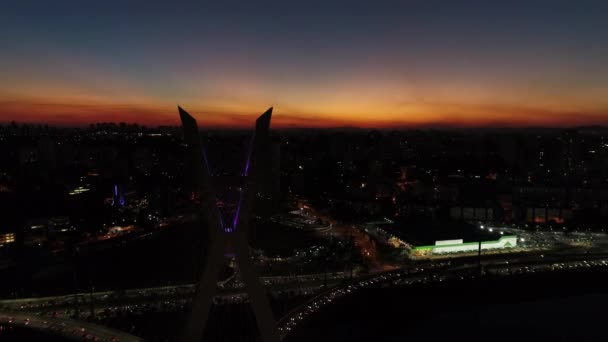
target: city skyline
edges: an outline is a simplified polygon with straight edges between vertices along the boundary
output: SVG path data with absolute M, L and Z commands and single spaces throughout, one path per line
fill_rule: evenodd
M 412 2 L 326 4 L 313 2 L 267 6 L 261 4 L 223 5 L 192 4 L 181 7 L 123 4 L 118 12 L 112 3 L 82 4 L 71 2 L 50 5 L 15 1 L 4 9 L 0 23 L 0 39 L 5 46 L 0 81 L 0 122 L 16 121 L 78 127 L 97 122 L 119 121 L 149 125 L 179 125 L 173 113 L 177 104 L 186 106 L 208 127 L 246 127 L 260 107 L 276 107 L 276 127 L 357 127 L 366 128 L 435 127 L 502 127 L 608 125 L 608 104 L 604 98 L 608 83 L 608 49 L 602 39 L 608 31 L 608 25 L 602 18 L 606 4 L 596 3 L 540 2 L 524 4 L 502 4 L 475 2 L 451 4 Z

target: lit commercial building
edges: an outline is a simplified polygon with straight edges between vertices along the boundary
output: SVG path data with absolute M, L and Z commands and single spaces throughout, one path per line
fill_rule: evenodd
M 385 231 L 384 235 L 397 237 L 400 241 L 399 245 L 403 245 L 409 252 L 411 256 L 421 256 L 441 254 L 474 252 L 478 251 L 481 243 L 481 250 L 496 250 L 516 247 L 518 238 L 507 230 L 468 223 L 464 221 L 443 221 L 430 219 L 416 221 L 412 220 L 399 222 L 391 227 L 390 225 L 379 231 Z
M 478 250 L 480 242 L 476 241 L 474 242 L 464 242 L 463 239 L 456 239 L 454 240 L 442 240 L 436 241 L 434 245 L 420 246 L 416 246 L 412 247 L 412 255 L 417 256 L 432 254 L 457 253 L 460 252 L 472 252 Z M 497 240 L 481 241 L 481 250 L 512 248 L 517 246 L 517 236 L 513 235 L 505 235 L 507 236 L 502 236 Z

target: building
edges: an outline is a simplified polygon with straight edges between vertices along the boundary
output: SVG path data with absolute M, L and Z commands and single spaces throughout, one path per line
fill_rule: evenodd
M 572 209 L 556 208 L 548 208 L 542 207 L 540 208 L 530 207 L 526 209 L 526 222 L 533 223 L 552 223 L 562 224 L 572 218 L 573 214 Z
M 48 225 L 49 221 L 48 218 L 33 218 L 35 219 L 30 219 L 26 222 L 24 230 L 24 244 L 31 246 L 39 246 L 47 242 L 48 238 Z
M 481 242 L 481 250 L 512 248 L 517 246 L 517 236 L 506 231 L 488 227 L 488 230 L 482 225 L 480 226 L 462 221 L 456 221 L 434 220 L 426 219 L 428 220 L 408 221 L 399 222 L 392 227 L 388 227 L 384 230 L 403 241 L 406 248 L 412 256 L 422 256 L 434 254 L 469 252 L 478 251 Z
M 507 236 L 502 236 L 497 240 L 465 242 L 461 239 L 449 240 L 443 240 L 435 241 L 435 245 L 417 246 L 411 248 L 412 255 L 417 256 L 421 256 L 431 254 L 443 254 L 448 253 L 471 252 L 479 250 L 479 244 L 481 243 L 481 250 L 512 248 L 517 246 L 517 236 L 513 235 L 505 235 Z
M 453 219 L 475 220 L 486 221 L 494 221 L 494 212 L 493 208 L 485 207 L 450 207 L 450 217 Z
M 7 232 L 9 233 L 0 233 L 0 247 L 10 244 L 14 243 L 16 240 L 16 234 L 12 232 Z

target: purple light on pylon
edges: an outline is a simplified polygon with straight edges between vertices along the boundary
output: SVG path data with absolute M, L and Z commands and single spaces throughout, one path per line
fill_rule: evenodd
M 206 152 L 204 148 L 204 146 L 202 149 L 205 165 L 207 169 L 208 173 L 209 175 L 210 173 L 210 169 L 207 156 Z
M 247 156 L 247 160 L 246 162 L 244 176 L 248 176 L 248 172 L 250 164 L 251 157 L 253 145 L 253 143 L 255 135 L 255 130 L 254 133 L 250 142 Z
M 250 142 L 247 157 L 247 159 L 243 176 L 248 176 L 248 172 L 250 164 L 253 145 L 253 137 L 252 138 Z M 234 219 L 233 220 L 233 226 L 236 231 L 242 200 L 243 198 L 243 194 L 242 190 L 239 196 L 239 201 Z M 255 132 L 254 130 L 254 134 L 253 136 L 255 136 Z
M 210 177 L 211 175 L 210 168 L 207 156 L 207 154 L 204 147 L 203 146 L 202 150 L 205 166 L 207 169 L 207 173 Z M 217 204 L 216 203 L 216 208 L 218 212 L 218 216 L 220 220 L 220 224 L 224 231 L 226 232 L 230 232 L 230 228 L 225 226 L 224 224 L 222 215 L 220 210 L 217 206 Z
M 230 227 L 227 226 L 224 222 L 224 216 L 223 216 L 221 208 L 217 205 L 217 201 L 216 199 L 215 206 L 217 211 L 218 217 L 220 221 L 220 225 L 223 231 L 226 232 L 230 232 Z
M 221 212 L 219 207 L 216 206 L 217 212 L 218 210 L 218 215 L 220 220 L 220 224 L 224 231 L 226 232 L 230 232 L 228 227 L 225 226 L 223 217 L 222 216 L 222 212 Z
M 241 207 L 242 197 L 242 191 L 239 198 L 239 202 L 237 208 L 236 213 L 233 220 L 233 227 L 236 231 L 239 215 Z

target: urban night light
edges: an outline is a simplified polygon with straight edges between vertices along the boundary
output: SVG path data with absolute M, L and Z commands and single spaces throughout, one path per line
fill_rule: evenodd
M 605 280 L 608 275 L 608 48 L 608 1 L 422 1 L 188 2 L 178 4 L 144 2 L 6 1 L 0 12 L 0 41 L 3 47 L 0 82 L 0 341 L 255 341 L 276 342 L 323 341 L 454 340 L 454 331 L 468 331 L 468 340 L 600 340 L 605 336 L 603 308 L 608 305 Z

